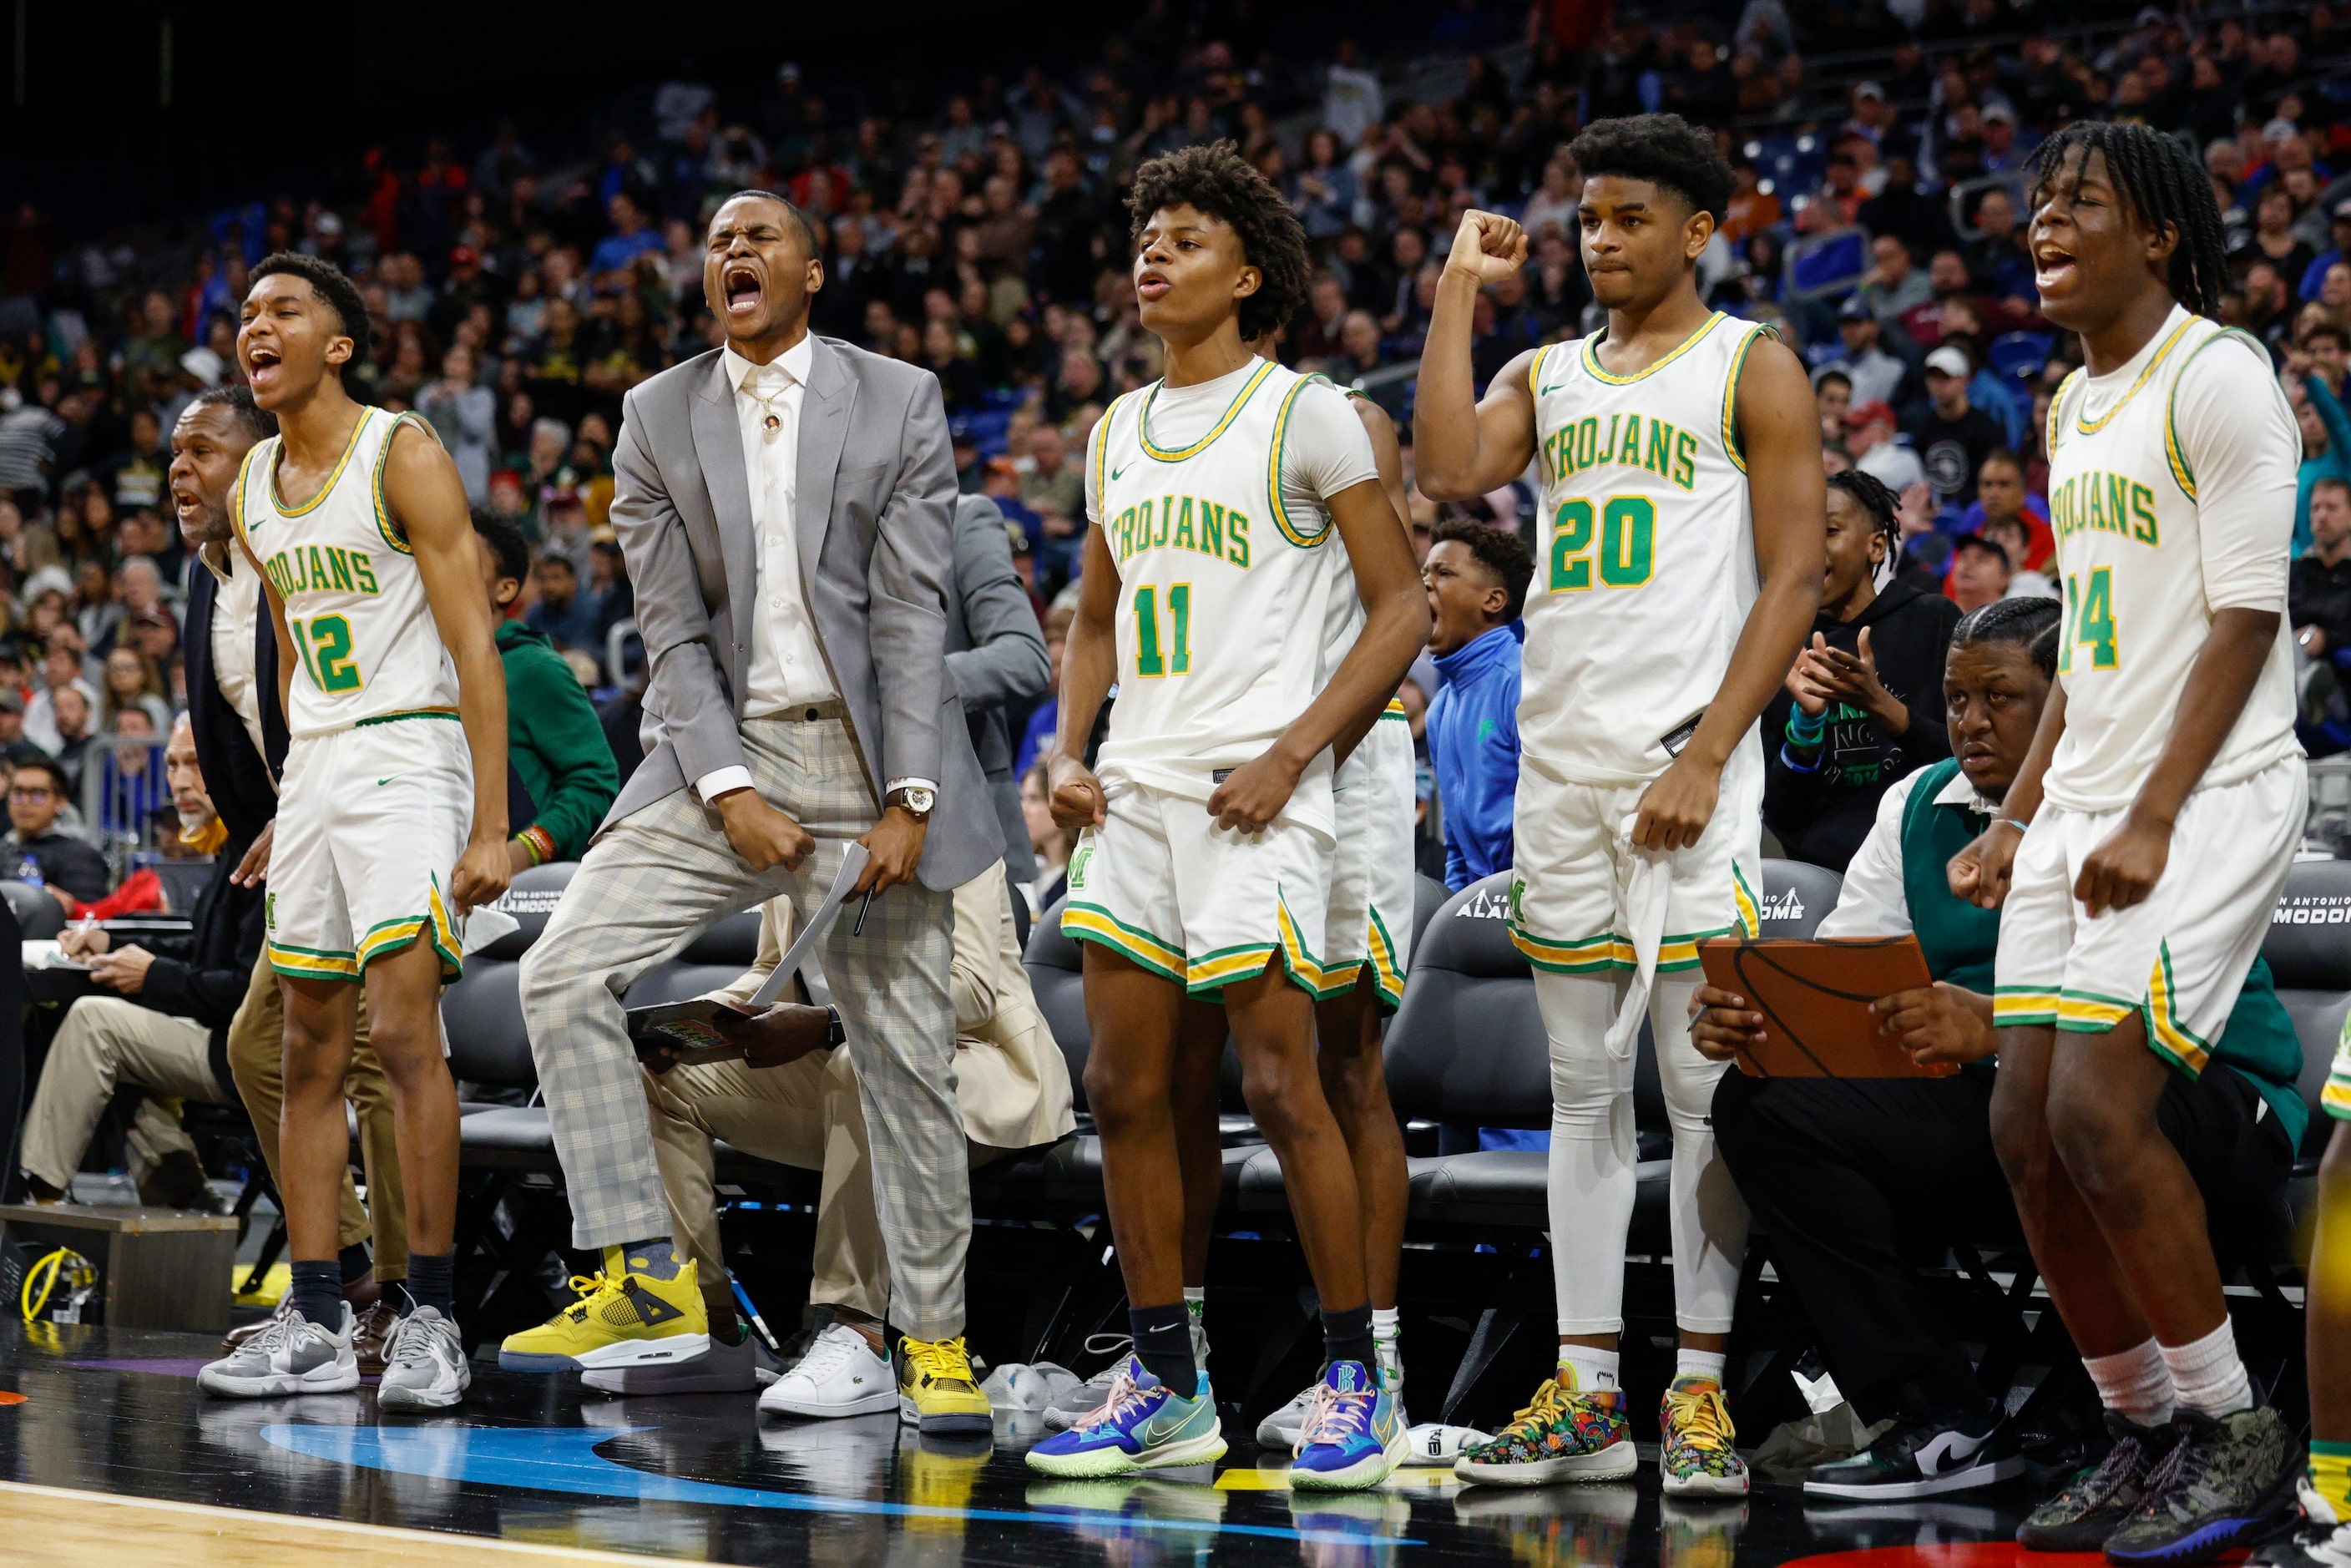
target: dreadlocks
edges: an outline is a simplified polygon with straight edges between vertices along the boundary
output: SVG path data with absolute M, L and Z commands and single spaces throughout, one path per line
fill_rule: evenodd
M 2068 177 L 2076 194 L 2092 152 L 2104 153 L 2110 180 L 2135 214 L 2159 231 L 2168 227 L 2178 235 L 2166 283 L 2176 300 L 2199 315 L 2216 317 L 2227 277 L 2226 245 L 2221 218 L 2206 170 L 2179 140 L 2142 125 L 2100 121 L 2077 121 L 2049 136 L 2034 152 L 2028 165 L 2030 205 L 2038 207 L 2049 187 Z
M 1827 484 L 1848 494 L 1870 518 L 1878 534 L 1886 539 L 1889 562 L 1898 558 L 1901 544 L 1897 517 L 1898 498 L 1886 484 L 1874 476 L 1858 469 L 1850 469 L 1828 476 Z

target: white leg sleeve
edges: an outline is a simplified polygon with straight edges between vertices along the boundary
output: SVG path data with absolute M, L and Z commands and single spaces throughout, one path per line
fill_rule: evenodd
M 1536 995 L 1550 1041 L 1553 1104 L 1548 1180 L 1551 1240 L 1560 1333 L 1578 1335 L 1621 1333 L 1625 1249 L 1635 1194 L 1633 1060 L 1614 1061 L 1603 1043 L 1618 1005 L 1619 985 L 1612 978 L 1559 975 L 1537 970 Z
M 1688 1005 L 1704 977 L 1694 972 L 1658 977 L 1651 998 L 1650 1017 L 1673 1138 L 1670 1214 L 1677 1324 L 1685 1333 L 1722 1333 L 1729 1332 L 1749 1225 L 1749 1211 L 1718 1151 L 1708 1118 L 1714 1090 L 1728 1064 L 1706 1059 L 1690 1042 Z

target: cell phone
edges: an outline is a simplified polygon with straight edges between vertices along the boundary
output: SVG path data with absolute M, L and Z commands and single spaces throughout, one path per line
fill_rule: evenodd
M 1705 710 L 1701 709 L 1677 727 L 1662 737 L 1660 743 L 1670 758 L 1677 758 L 1688 743 L 1705 716 Z

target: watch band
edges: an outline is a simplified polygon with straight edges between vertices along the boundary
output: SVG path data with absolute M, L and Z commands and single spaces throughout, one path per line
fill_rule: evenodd
M 841 1015 L 837 1008 L 828 1005 L 825 1009 L 829 1019 L 826 1044 L 828 1050 L 838 1048 L 846 1041 L 845 1028 Z

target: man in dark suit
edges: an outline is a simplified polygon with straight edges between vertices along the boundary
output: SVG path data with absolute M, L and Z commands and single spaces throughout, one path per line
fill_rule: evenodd
M 787 200 L 744 191 L 720 206 L 706 232 L 704 291 L 728 342 L 637 386 L 625 399 L 611 516 L 629 568 L 650 671 L 644 734 L 651 744 L 522 968 L 522 1001 L 574 1213 L 573 1244 L 604 1251 L 603 1271 L 583 1302 L 504 1343 L 502 1365 L 551 1371 L 675 1364 L 741 1331 L 709 1320 L 693 1265 L 678 1256 L 620 994 L 644 971 L 723 916 L 780 895 L 811 915 L 855 839 L 872 857 L 856 887 L 880 895 L 835 924 L 820 948 L 872 1138 L 877 1205 L 889 1251 L 900 1393 L 926 1431 L 987 1431 L 991 1417 L 964 1350 L 964 1259 L 969 1234 L 968 1150 L 956 1093 L 951 892 L 1000 858 L 1003 842 L 946 661 L 955 475 L 940 388 L 927 371 L 808 333 L 809 303 L 824 280 L 810 225 Z
M 185 675 L 195 752 L 206 786 L 239 862 L 230 875 L 242 887 L 256 886 L 266 874 L 288 732 L 279 699 L 277 643 L 257 577 L 233 546 L 229 494 L 249 448 L 276 431 L 275 419 L 256 406 L 247 388 L 206 389 L 184 409 L 173 432 L 169 486 L 183 538 L 202 564 L 190 574 Z M 364 1209 L 347 1174 L 340 1204 L 339 1240 L 347 1296 L 357 1314 L 362 1374 L 381 1373 L 382 1339 L 397 1318 L 396 1303 L 382 1299 L 378 1286 L 406 1279 L 404 1209 L 388 1088 L 367 1039 L 363 1002 L 345 1092 L 359 1118 L 370 1195 Z M 282 1102 L 283 999 L 273 969 L 256 954 L 249 987 L 225 1034 L 225 1059 L 274 1180 L 278 1169 L 278 1126 Z M 265 1325 L 255 1324 L 229 1335 L 228 1350 Z
M 965 711 L 972 744 L 987 780 L 992 807 L 1006 841 L 1005 862 L 1014 881 L 1025 884 L 1036 879 L 1034 857 L 1020 805 L 1007 708 L 1042 695 L 1050 682 L 1050 667 L 1037 616 L 1016 572 L 1005 519 L 995 503 L 983 496 L 960 496 L 956 504 L 953 592 L 946 599 L 946 666 Z

